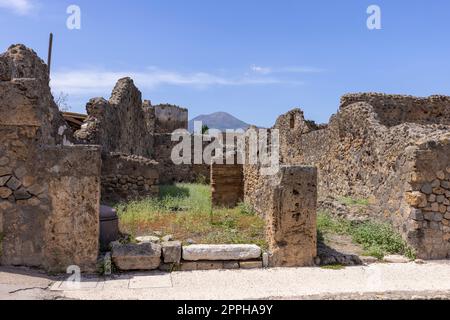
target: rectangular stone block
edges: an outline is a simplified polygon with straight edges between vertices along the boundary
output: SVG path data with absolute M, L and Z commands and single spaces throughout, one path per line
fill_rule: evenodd
M 241 269 L 259 269 L 263 268 L 263 264 L 262 261 L 240 261 L 239 264 Z
M 179 263 L 181 259 L 182 253 L 182 246 L 180 241 L 170 241 L 168 242 L 163 242 L 162 245 L 162 249 L 163 259 L 164 263 Z
M 218 270 L 223 269 L 223 262 L 213 261 L 200 261 L 198 262 L 197 263 L 197 270 Z
M 235 261 L 225 261 L 223 264 L 223 268 L 226 269 L 231 270 L 235 269 L 239 269 L 240 268 L 239 266 L 239 262 Z
M 161 261 L 161 246 L 157 244 L 152 243 L 132 244 L 126 244 L 124 245 L 115 243 L 113 246 L 112 251 L 112 257 L 113 261 L 117 267 L 121 270 L 125 271 L 136 270 L 153 270 L 157 269 L 160 265 Z
M 247 260 L 256 259 L 261 256 L 261 249 L 256 245 L 192 245 L 183 247 L 183 259 L 189 261 L 197 261 L 204 260 L 208 261 L 229 260 Z
M 197 270 L 197 263 L 195 262 L 182 262 L 182 264 L 180 266 L 180 271 L 193 271 Z

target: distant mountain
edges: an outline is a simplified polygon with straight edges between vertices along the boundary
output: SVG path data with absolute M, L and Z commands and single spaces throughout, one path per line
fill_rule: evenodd
M 207 115 L 201 115 L 193 119 L 189 123 L 189 131 L 192 132 L 194 131 L 194 121 L 201 121 L 203 125 L 207 125 L 211 129 L 217 129 L 223 131 L 227 129 L 247 129 L 250 125 L 225 112 L 218 112 Z

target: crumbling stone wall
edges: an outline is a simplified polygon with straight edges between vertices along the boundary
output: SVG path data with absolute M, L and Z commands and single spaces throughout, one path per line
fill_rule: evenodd
M 188 110 L 174 105 L 166 104 L 155 105 L 155 133 L 171 133 L 178 129 L 188 129 Z
M 209 177 L 209 167 L 204 165 L 174 165 L 171 159 L 172 148 L 178 143 L 170 141 L 172 132 L 178 129 L 188 129 L 188 113 L 187 109 L 168 104 L 153 106 L 149 100 L 141 101 L 141 94 L 130 78 L 123 78 L 118 81 L 108 101 L 102 98 L 95 98 L 90 100 L 86 107 L 88 116 L 81 129 L 75 133 L 75 137 L 80 142 L 90 144 L 97 144 L 102 146 L 102 150 L 106 159 L 118 159 L 113 153 L 119 153 L 125 156 L 138 156 L 146 158 L 137 165 L 142 171 L 144 163 L 148 163 L 150 172 L 156 168 L 161 175 L 161 179 L 155 179 L 149 187 L 146 194 L 141 191 L 137 192 L 126 188 L 135 185 L 134 179 L 141 175 L 124 175 L 131 177 L 129 182 L 119 183 L 115 181 L 124 181 L 125 177 L 120 177 L 119 169 L 115 169 L 115 165 L 107 165 L 102 169 L 103 179 L 103 199 L 109 201 L 116 199 L 126 200 L 138 193 L 142 196 L 151 196 L 155 194 L 153 184 L 158 180 L 161 184 L 179 182 L 193 182 L 204 176 L 207 181 Z M 155 162 L 161 162 L 157 167 Z
M 0 263 L 4 265 L 20 265 L 44 268 L 51 271 L 65 271 L 69 265 L 77 265 L 84 271 L 94 270 L 98 251 L 98 236 L 100 185 L 100 148 L 90 146 L 75 146 L 71 144 L 71 130 L 60 114 L 50 92 L 47 66 L 37 57 L 36 53 L 22 45 L 15 45 L 10 47 L 6 53 L 0 55 L 0 229 L 2 235 Z
M 390 127 L 404 123 L 433 124 L 441 124 L 448 125 L 450 122 L 450 112 L 449 107 L 450 101 L 450 97 L 437 95 L 431 96 L 427 98 L 399 95 L 394 95 L 375 93 L 361 93 L 357 94 L 349 94 L 342 97 L 341 102 L 341 109 L 358 102 L 365 102 L 371 105 L 381 124 Z
M 343 96 L 340 111 L 331 118 L 327 126 L 312 127 L 304 123 L 303 115 L 296 110 L 280 117 L 275 128 L 280 129 L 281 153 L 281 163 L 313 165 L 319 169 L 319 197 L 322 199 L 328 196 L 339 197 L 346 196 L 369 199 L 374 213 L 374 218 L 391 222 L 417 251 L 418 256 L 422 258 L 446 258 L 450 253 L 444 230 L 445 220 L 435 221 L 428 215 L 425 223 L 412 219 L 411 215 L 416 218 L 417 208 L 411 205 L 410 192 L 420 190 L 414 179 L 424 174 L 429 177 L 420 183 L 431 183 L 448 168 L 450 155 L 446 146 L 449 140 L 448 134 L 450 127 L 449 117 L 450 101 L 448 97 L 434 96 L 427 98 L 418 98 L 377 94 L 355 94 Z M 433 172 L 426 174 L 422 171 L 426 169 L 422 162 L 423 153 L 427 154 L 429 166 Z M 436 220 L 440 219 L 439 215 L 444 208 L 444 200 L 440 196 Z M 292 113 L 298 114 L 293 127 L 285 123 L 291 123 Z M 437 208 L 435 203 L 432 208 L 427 206 L 428 210 Z M 447 178 L 443 176 L 444 187 Z M 438 188 L 438 193 L 444 192 Z M 432 196 L 430 204 L 434 201 Z
M 101 145 L 103 153 L 114 152 L 119 152 L 125 154 L 132 154 L 147 157 L 152 157 L 153 143 L 152 135 L 154 128 L 155 111 L 151 106 L 149 101 L 142 102 L 141 93 L 134 84 L 133 80 L 129 78 L 119 79 L 112 93 L 111 97 L 108 101 L 103 98 L 95 98 L 90 100 L 86 107 L 88 117 L 83 124 L 81 129 L 75 133 L 75 137 L 81 141 L 90 144 Z
M 102 203 L 112 204 L 123 201 L 132 200 L 147 196 L 157 196 L 159 193 L 159 164 L 156 162 L 143 157 L 135 156 L 130 156 L 112 153 L 103 156 L 102 170 Z

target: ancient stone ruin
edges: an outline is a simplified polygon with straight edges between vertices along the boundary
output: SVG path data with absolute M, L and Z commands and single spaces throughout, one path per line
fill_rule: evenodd
M 98 215 L 100 200 L 100 174 L 101 166 L 100 147 L 94 146 L 72 145 L 71 131 L 60 114 L 50 92 L 47 66 L 31 50 L 21 45 L 16 45 L 0 56 L 0 231 L 2 235 L 0 260 L 2 265 L 20 265 L 40 267 L 53 271 L 65 270 L 69 265 L 77 265 L 85 271 L 95 270 L 98 248 L 98 232 L 99 224 Z
M 347 196 L 371 200 L 371 218 L 390 222 L 417 252 L 418 257 L 428 259 L 448 258 L 450 250 L 450 97 L 436 96 L 425 98 L 376 94 L 353 94 L 342 97 L 340 110 L 326 126 L 305 120 L 301 109 L 295 109 L 280 117 L 270 132 L 280 131 L 280 169 L 273 175 L 261 175 L 261 165 L 214 162 L 198 164 L 188 163 L 175 165 L 171 156 L 174 147 L 180 141 L 173 141 L 172 131 L 188 129 L 188 113 L 186 109 L 167 104 L 154 106 L 147 100 L 142 100 L 141 93 L 130 78 L 119 79 L 109 99 L 92 98 L 86 106 L 87 116 L 71 114 L 69 124 L 60 113 L 51 95 L 47 67 L 33 51 L 22 45 L 13 45 L 0 58 L 0 263 L 4 265 L 23 265 L 64 272 L 69 265 L 78 265 L 84 271 L 95 271 L 99 247 L 99 204 L 109 204 L 158 195 L 160 185 L 180 182 L 211 181 L 212 204 L 217 207 L 233 207 L 243 201 L 251 206 L 267 222 L 266 233 L 269 250 L 267 254 L 250 245 L 234 246 L 215 246 L 203 245 L 184 247 L 177 241 L 167 241 L 159 245 L 146 240 L 139 245 L 112 245 L 112 260 L 123 270 L 164 268 L 181 263 L 181 270 L 221 268 L 282 267 L 312 266 L 317 255 L 316 211 L 327 199 Z M 183 131 L 182 135 L 189 138 L 193 151 L 197 140 L 203 146 L 206 138 Z M 247 134 L 239 135 L 248 143 Z
M 450 97 L 434 96 L 427 98 L 369 93 L 347 95 L 342 98 L 339 112 L 332 117 L 328 125 L 318 126 L 311 122 L 305 121 L 301 110 L 296 109 L 280 117 L 274 128 L 280 129 L 281 139 L 281 163 L 315 165 L 318 170 L 318 185 L 319 199 L 323 200 L 329 197 L 350 196 L 357 199 L 368 198 L 371 203 L 371 218 L 392 223 L 417 252 L 418 257 L 426 259 L 446 259 L 450 253 L 450 188 Z

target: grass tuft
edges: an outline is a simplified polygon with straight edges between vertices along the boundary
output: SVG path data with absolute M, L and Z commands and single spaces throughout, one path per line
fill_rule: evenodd
M 342 197 L 338 200 L 343 204 L 349 206 L 369 206 L 370 202 L 368 199 L 356 199 L 349 197 Z
M 390 225 L 386 223 L 381 223 L 372 221 L 358 222 L 351 222 L 347 220 L 332 217 L 329 213 L 321 212 L 318 216 L 318 235 L 324 240 L 326 240 L 326 235 L 331 234 L 348 235 L 352 237 L 352 241 L 362 246 L 366 255 L 375 257 L 381 260 L 385 255 L 392 254 L 399 254 L 404 255 L 411 259 L 415 258 L 414 250 L 408 246 L 399 233 Z
M 321 266 L 322 269 L 333 270 L 340 270 L 345 269 L 345 266 L 344 266 L 340 264 L 332 264 L 334 265 L 329 265 Z

